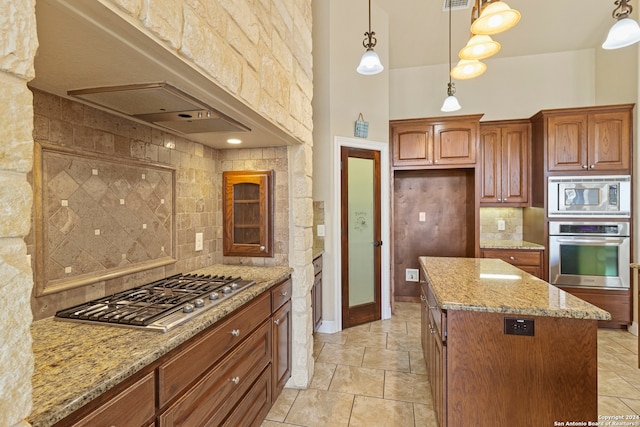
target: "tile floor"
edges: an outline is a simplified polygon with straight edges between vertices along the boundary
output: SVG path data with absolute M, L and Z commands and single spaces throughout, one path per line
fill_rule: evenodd
M 317 427 L 377 427 L 436 426 L 420 341 L 420 305 L 416 303 L 396 303 L 396 312 L 392 319 L 374 322 L 333 334 L 316 334 L 314 344 L 315 372 L 309 388 L 305 390 L 284 389 L 261 427 L 294 426 Z M 640 372 L 638 368 L 637 337 L 625 331 L 603 329 L 598 332 L 599 415 L 640 415 Z

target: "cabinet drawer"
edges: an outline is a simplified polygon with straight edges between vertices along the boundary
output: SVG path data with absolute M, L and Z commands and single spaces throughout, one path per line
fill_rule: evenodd
M 206 425 L 220 425 L 232 410 L 235 405 L 249 389 L 260 374 L 268 366 L 271 356 L 271 323 L 266 321 L 238 347 L 208 373 L 183 396 L 179 399 L 163 414 L 158 419 L 160 427 L 184 427 Z
M 446 324 L 446 318 L 445 314 L 441 311 L 437 304 L 437 301 L 433 292 L 431 286 L 427 286 L 427 302 L 430 313 L 433 319 L 435 331 L 440 337 L 441 341 L 444 341 Z
M 101 406 L 89 415 L 73 425 L 73 427 L 119 426 L 139 426 L 143 425 L 153 418 L 155 414 L 155 391 L 154 374 L 151 372 L 119 394 L 114 398 Z
M 223 426 L 235 427 L 238 426 L 260 426 L 270 409 L 272 397 L 271 390 L 271 366 L 268 366 L 263 372 L 247 393 L 242 399 L 231 415 L 224 422 Z
M 320 255 L 313 260 L 314 274 L 315 275 L 316 275 L 322 271 L 322 255 Z
M 271 290 L 271 308 L 272 312 L 276 310 L 291 298 L 292 290 L 292 283 L 291 279 L 287 279 L 287 280 L 276 286 Z
M 535 250 L 483 250 L 483 258 L 496 258 L 501 259 L 513 265 L 520 266 L 518 265 L 541 266 L 541 251 Z
M 182 351 L 169 361 L 163 364 L 158 369 L 159 377 L 159 407 L 163 406 L 199 377 L 228 351 L 239 343 L 246 337 L 271 314 L 270 297 L 269 293 L 264 293 L 234 314 L 218 326 L 213 326 L 214 329 L 192 344 L 185 347 Z

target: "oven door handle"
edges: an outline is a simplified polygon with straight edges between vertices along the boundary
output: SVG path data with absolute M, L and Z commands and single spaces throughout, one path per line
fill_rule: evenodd
M 615 246 L 623 244 L 625 239 L 629 239 L 629 237 L 625 237 L 617 238 L 609 237 L 597 239 L 583 238 L 580 237 L 564 238 L 555 237 L 555 242 L 562 243 L 590 243 L 609 246 Z

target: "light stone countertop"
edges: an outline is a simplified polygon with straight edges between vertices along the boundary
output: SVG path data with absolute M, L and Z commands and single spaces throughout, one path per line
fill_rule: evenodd
M 439 307 L 443 310 L 462 310 L 503 313 L 522 315 L 604 320 L 611 320 L 609 313 L 566 292 L 499 259 L 472 258 L 421 257 L 419 261 L 423 271 L 432 287 Z
M 215 265 L 192 272 L 199 274 L 213 274 L 239 276 L 256 281 L 255 285 L 245 289 L 200 315 L 166 333 L 93 324 L 58 321 L 52 317 L 33 322 L 31 327 L 35 368 L 32 379 L 33 393 L 33 410 L 27 421 L 34 427 L 46 427 L 54 424 L 148 365 L 281 281 L 293 272 L 289 267 L 258 267 L 227 265 Z
M 532 250 L 543 250 L 545 249 L 543 245 L 538 244 L 522 240 L 481 240 L 480 243 L 480 249 L 509 249 Z

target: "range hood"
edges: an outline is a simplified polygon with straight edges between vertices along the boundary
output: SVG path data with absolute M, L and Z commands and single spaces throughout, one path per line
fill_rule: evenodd
M 217 132 L 228 132 L 251 131 L 248 127 L 199 101 L 182 91 L 166 83 L 150 83 L 81 89 L 68 91 L 69 96 L 77 98 L 94 105 L 186 135 Z

